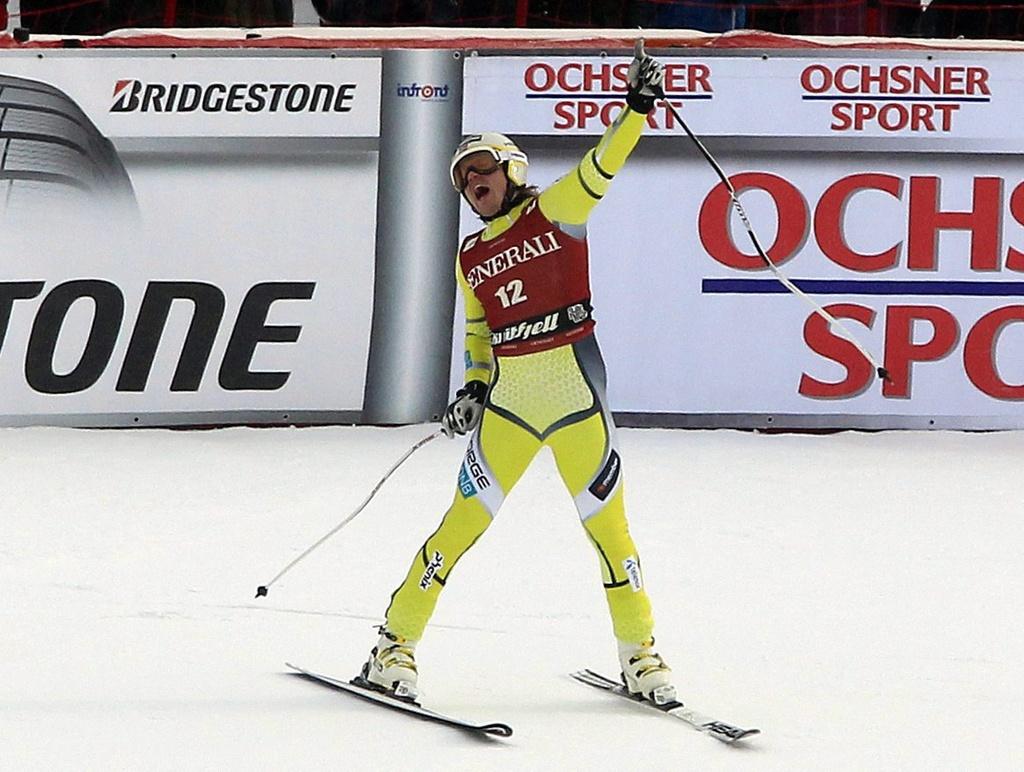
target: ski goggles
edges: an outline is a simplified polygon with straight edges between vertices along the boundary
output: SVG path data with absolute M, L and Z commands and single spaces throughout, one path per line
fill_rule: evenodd
M 495 159 L 489 156 L 483 150 L 483 157 L 475 159 L 469 163 L 465 164 L 460 163 L 453 167 L 452 172 L 452 180 L 456 188 L 460 193 L 464 191 L 468 183 L 468 179 L 470 171 L 483 176 L 492 174 L 500 168 L 500 163 Z

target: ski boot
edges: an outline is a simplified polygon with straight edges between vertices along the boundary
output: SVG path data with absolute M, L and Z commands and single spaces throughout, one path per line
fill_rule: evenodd
M 654 648 L 654 638 L 637 644 L 618 641 L 619 658 L 622 671 L 622 679 L 627 689 L 633 696 L 644 698 L 658 705 L 665 705 L 676 701 L 676 689 L 671 683 L 671 670 Z
M 418 704 L 419 692 L 417 685 L 417 671 L 414 654 L 416 642 L 404 639 L 381 627 L 379 639 L 362 669 L 360 678 L 369 687 L 399 699 Z

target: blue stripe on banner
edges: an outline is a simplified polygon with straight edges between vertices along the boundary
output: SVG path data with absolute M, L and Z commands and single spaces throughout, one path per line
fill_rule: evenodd
M 821 295 L 876 295 L 881 296 L 904 295 L 949 296 L 1024 296 L 1024 281 L 948 281 L 926 280 L 838 280 L 794 279 L 792 283 L 804 292 Z M 760 279 L 703 279 L 702 284 L 702 294 L 781 294 L 789 291 L 779 280 L 772 278 Z

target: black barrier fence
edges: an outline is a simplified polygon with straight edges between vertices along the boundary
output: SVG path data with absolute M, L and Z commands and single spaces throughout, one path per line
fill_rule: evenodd
M 1024 0 L 989 2 L 898 0 L 755 0 L 743 3 L 720 0 L 475 0 L 303 0 L 313 6 L 323 26 L 392 26 L 687 29 L 714 32 L 748 29 L 795 35 L 856 35 L 949 38 L 1024 39 Z M 296 1 L 290 0 L 23 0 L 11 9 L 12 16 L 7 26 L 27 29 L 36 34 L 97 35 L 124 28 L 209 27 L 276 27 L 293 25 Z M 0 1 L 0 15 L 6 15 L 8 3 Z

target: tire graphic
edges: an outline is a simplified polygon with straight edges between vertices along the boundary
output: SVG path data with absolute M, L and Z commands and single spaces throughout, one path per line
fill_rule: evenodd
M 130 179 L 113 145 L 99 130 L 75 102 L 62 91 L 46 83 L 0 74 L 0 216 L 7 220 L 17 216 L 48 215 L 59 228 L 59 217 L 77 213 L 93 215 L 103 212 L 109 218 L 112 204 L 133 215 L 137 214 L 134 193 Z

